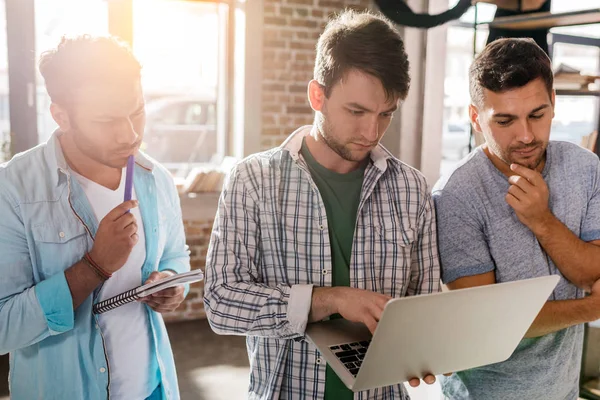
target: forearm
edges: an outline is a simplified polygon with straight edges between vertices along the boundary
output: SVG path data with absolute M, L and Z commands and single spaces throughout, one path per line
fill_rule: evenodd
M 595 298 L 591 296 L 585 298 L 573 300 L 551 301 L 546 302 L 544 306 L 536 318 L 525 336 L 527 338 L 537 337 L 549 334 L 576 325 L 600 319 L 600 302 Z
M 588 291 L 594 283 L 600 278 L 600 247 L 583 241 L 574 234 L 561 222 L 552 215 L 545 222 L 536 227 L 531 228 L 543 248 L 564 276 L 575 285 Z
M 308 318 L 308 322 L 318 322 L 338 312 L 335 300 L 336 300 L 336 293 L 337 288 L 333 287 L 315 287 L 312 293 L 310 313 Z
M 82 261 L 80 261 L 64 271 L 71 295 L 73 304 L 73 309 L 77 309 L 89 296 L 103 281 L 97 273 L 92 270 L 92 268 Z

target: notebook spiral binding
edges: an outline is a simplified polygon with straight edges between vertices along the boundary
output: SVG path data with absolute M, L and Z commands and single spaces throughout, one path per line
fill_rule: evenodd
M 100 314 L 106 312 L 123 305 L 132 302 L 142 297 L 137 294 L 137 288 L 135 288 L 108 299 L 98 303 L 93 306 L 93 314 Z

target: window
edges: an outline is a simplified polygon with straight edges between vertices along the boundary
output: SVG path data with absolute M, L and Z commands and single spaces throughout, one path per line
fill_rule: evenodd
M 58 44 L 62 36 L 85 34 L 108 35 L 108 9 L 106 0 L 35 0 L 35 26 L 36 62 L 44 51 L 54 47 Z M 37 95 L 38 135 L 40 143 L 47 141 L 57 127 L 49 111 L 50 99 L 46 92 L 43 79 L 37 70 L 36 87 Z
M 599 105 L 597 96 L 570 96 L 558 95 L 556 99 L 555 112 L 551 135 L 551 139 L 572 142 L 580 145 L 583 136 L 588 135 L 598 127 L 597 121 Z M 553 63 L 555 67 L 564 64 L 575 68 L 586 74 L 595 75 L 600 74 L 599 64 L 600 60 L 600 48 L 562 43 L 555 43 L 553 49 Z
M 448 27 L 447 40 L 446 72 L 444 86 L 444 121 L 442 139 L 442 148 L 441 175 L 449 172 L 466 153 L 469 145 L 469 125 L 468 108 L 470 101 L 468 82 L 468 70 L 473 58 L 473 23 L 475 19 L 475 10 L 472 6 L 457 22 Z M 552 126 L 551 140 L 564 140 L 579 144 L 582 136 L 590 134 L 598 125 L 598 97 L 590 96 L 557 96 L 556 107 L 556 115 Z M 553 51 L 553 64 L 556 68 L 561 62 L 589 74 L 600 74 L 600 48 L 563 43 L 555 43 Z M 572 0 L 552 0 L 552 12 L 563 12 L 597 7 L 597 0 L 583 0 L 575 5 Z M 554 28 L 550 31 L 592 37 L 600 37 L 600 24 L 576 27 Z M 489 4 L 478 4 L 477 21 L 492 21 L 496 7 Z M 477 47 L 478 51 L 484 48 L 487 37 L 487 29 L 480 26 L 477 30 Z M 458 0 L 449 0 L 449 6 L 455 5 Z
M 228 5 L 215 3 L 166 0 L 134 0 L 133 5 L 133 50 L 143 65 L 143 85 L 147 99 L 147 123 L 144 142 L 144 151 L 165 165 L 175 176 L 184 177 L 191 166 L 220 161 L 223 156 L 218 150 L 216 111 L 219 88 L 219 73 L 227 69 L 218 64 L 224 49 L 218 44 L 223 42 L 220 36 L 226 15 L 223 11 Z M 161 29 L 157 29 L 156 22 L 161 20 Z
M 229 7 L 227 3 L 189 0 L 121 0 L 130 4 L 131 16 L 122 15 L 126 10 L 109 10 L 109 3 L 105 0 L 34 0 L 35 4 L 36 48 L 36 60 L 47 49 L 55 47 L 63 35 L 84 34 L 108 34 L 110 25 L 114 22 L 110 18 L 119 19 L 118 24 L 128 24 L 123 31 L 130 32 L 133 52 L 142 64 L 142 84 L 146 99 L 147 122 L 142 149 L 163 164 L 177 177 L 184 178 L 186 173 L 196 165 L 220 162 L 225 152 L 225 144 L 226 124 L 220 122 L 228 117 L 226 111 L 228 102 L 222 99 L 229 91 L 224 90 L 228 69 L 225 63 L 229 62 L 227 44 Z M 39 142 L 46 141 L 57 127 L 49 111 L 50 100 L 46 92 L 42 77 L 37 72 L 37 101 Z M 0 96 L 0 122 L 2 117 L 3 104 Z
M 553 123 L 551 138 L 555 140 L 562 140 L 580 144 L 583 135 L 588 135 L 598 127 L 599 98 L 595 96 L 557 96 L 555 111 L 556 113 Z M 579 70 L 584 74 L 595 75 L 600 74 L 600 47 L 587 46 L 557 42 L 553 47 L 553 63 L 556 68 L 563 63 Z M 563 34 L 593 38 L 600 38 L 600 24 L 592 24 L 592 25 L 552 28 L 550 33 Z M 552 12 L 564 12 L 597 8 L 598 0 L 579 0 L 575 2 L 568 0 L 552 0 Z
M 599 6 L 598 0 L 579 0 L 575 1 L 571 0 L 552 0 L 551 6 L 552 12 L 556 13 L 582 10 L 598 8 Z M 591 25 L 577 26 L 553 28 L 551 30 L 552 33 L 557 33 L 589 37 L 600 38 L 600 24 L 593 24 Z
M 6 18 L 5 9 L 5 0 L 0 0 L 0 163 L 6 161 L 10 158 L 10 125 L 9 104 L 8 71 L 7 42 Z

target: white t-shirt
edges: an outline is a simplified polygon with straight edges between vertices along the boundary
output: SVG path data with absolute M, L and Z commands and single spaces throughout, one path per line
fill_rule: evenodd
M 109 363 L 111 399 L 146 399 L 155 388 L 151 387 L 156 380 L 156 372 L 149 367 L 157 364 L 151 360 L 151 342 L 149 321 L 145 304 L 138 302 L 132 302 L 99 316 L 100 329 L 104 338 Z M 123 267 L 114 273 L 104 284 L 100 293 L 100 301 L 119 294 L 142 284 L 141 269 L 146 257 L 144 229 L 139 207 L 131 210 L 136 220 L 139 239 Z M 123 169 L 119 188 L 113 191 L 71 171 L 82 187 L 95 214 L 99 223 L 110 211 L 123 202 L 124 198 L 126 169 Z M 137 199 L 134 189 L 131 198 Z

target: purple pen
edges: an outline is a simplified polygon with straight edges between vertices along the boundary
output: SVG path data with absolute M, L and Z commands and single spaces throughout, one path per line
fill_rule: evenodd
M 134 156 L 130 155 L 128 158 L 127 164 L 126 175 L 125 185 L 124 202 L 131 200 L 132 196 L 133 181 L 134 165 Z

